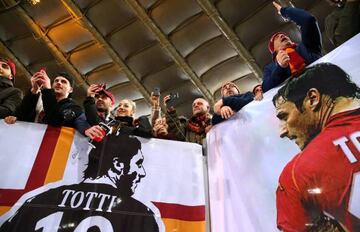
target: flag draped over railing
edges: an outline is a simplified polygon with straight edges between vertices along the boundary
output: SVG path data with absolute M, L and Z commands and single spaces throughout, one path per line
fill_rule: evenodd
M 12 227 L 13 231 L 34 231 L 35 227 L 50 231 L 71 226 L 78 231 L 87 231 L 87 227 L 97 226 L 100 231 L 107 231 L 111 228 L 115 231 L 131 231 L 126 226 L 136 219 L 128 219 L 134 215 L 141 219 L 141 223 L 147 223 L 149 217 L 153 217 L 157 224 L 152 229 L 143 231 L 205 231 L 205 199 L 202 150 L 200 145 L 180 142 L 154 139 L 132 138 L 132 140 L 140 141 L 141 147 L 129 161 L 118 161 L 114 158 L 109 165 L 113 165 L 105 175 L 93 179 L 84 177 L 84 171 L 88 166 L 91 149 L 86 138 L 78 134 L 71 128 L 59 128 L 38 124 L 18 122 L 13 125 L 7 125 L 1 120 L 0 125 L 0 142 L 1 146 L 0 163 L 1 174 L 0 183 L 0 232 Z M 116 151 L 110 150 L 101 155 L 105 157 L 111 153 L 118 154 L 121 160 L 127 151 L 126 145 Z M 116 180 L 116 164 L 121 163 L 124 168 L 119 172 L 117 182 L 107 177 L 112 175 Z M 121 191 L 122 186 L 129 186 L 131 194 L 124 198 Z M 78 221 L 66 221 L 66 214 L 80 215 Z M 123 184 L 125 175 L 127 179 L 134 177 L 130 185 Z M 105 165 L 105 159 L 100 158 L 100 165 Z M 17 221 L 23 225 L 17 228 L 14 221 Z M 121 217 L 126 218 L 126 223 L 120 223 Z M 127 204 L 133 205 L 127 211 Z M 86 217 L 81 215 L 86 209 Z M 55 199 L 46 202 L 42 199 Z M 116 220 L 111 220 L 114 213 Z M 30 228 L 24 229 L 28 224 Z

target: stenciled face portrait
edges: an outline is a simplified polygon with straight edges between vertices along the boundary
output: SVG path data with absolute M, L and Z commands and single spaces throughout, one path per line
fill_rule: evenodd
M 137 154 L 132 157 L 129 164 L 125 164 L 124 163 L 125 168 L 128 165 L 128 169 L 124 168 L 124 171 L 119 177 L 116 184 L 120 191 L 126 195 L 130 196 L 133 195 L 138 184 L 141 180 L 143 178 L 147 175 L 143 166 L 144 157 L 140 149 Z
M 112 105 L 112 101 L 110 97 L 109 97 L 105 94 L 101 92 L 97 93 L 96 93 L 95 97 L 95 101 L 96 107 L 99 112 L 109 112 L 111 109 Z
M 209 106 L 208 102 L 204 99 L 200 98 L 196 99 L 195 99 L 192 105 L 192 106 L 193 115 L 200 115 L 205 114 L 209 112 Z
M 291 140 L 295 140 L 295 142 L 302 151 L 306 146 L 319 132 L 319 125 L 316 118 L 315 113 L 305 106 L 302 112 L 298 109 L 294 103 L 289 101 L 285 101 L 282 97 L 279 97 L 276 102 L 276 115 L 280 121 L 280 137 L 286 137 Z
M 120 101 L 120 102 L 117 109 L 116 110 L 116 116 L 126 116 L 133 117 L 135 112 L 133 105 L 130 101 L 125 99 L 125 100 Z
M 59 76 L 55 78 L 53 82 L 52 87 L 54 89 L 55 93 L 60 95 L 66 97 L 71 93 L 72 93 L 73 89 L 70 84 L 70 83 L 65 77 Z
M 8 79 L 12 79 L 12 75 L 10 67 L 6 62 L 0 61 L 0 76 L 4 77 Z

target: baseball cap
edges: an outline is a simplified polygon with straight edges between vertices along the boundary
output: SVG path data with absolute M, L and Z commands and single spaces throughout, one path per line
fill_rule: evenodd
M 110 98 L 113 104 L 115 104 L 115 97 L 110 91 L 103 89 L 99 91 L 99 93 L 103 93 Z

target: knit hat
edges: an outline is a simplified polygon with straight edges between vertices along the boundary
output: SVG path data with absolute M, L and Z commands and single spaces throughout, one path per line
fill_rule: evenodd
M 0 60 L 6 63 L 10 67 L 11 73 L 13 77 L 12 81 L 14 82 L 15 80 L 16 71 L 16 67 L 14 63 L 9 59 L 6 59 L 0 58 Z
M 74 78 L 67 73 L 66 72 L 62 72 L 57 75 L 63 77 L 69 81 L 71 87 L 73 87 L 75 82 Z
M 274 49 L 274 40 L 277 35 L 281 35 L 282 34 L 288 37 L 290 37 L 284 32 L 277 32 L 273 34 L 270 39 L 268 43 L 268 49 L 272 55 L 273 53 L 274 55 L 275 50 Z
M 240 90 L 237 85 L 233 82 L 226 82 L 222 85 L 221 90 L 221 96 L 223 96 L 223 90 L 224 86 L 227 86 L 225 85 L 230 84 L 235 87 L 238 91 L 239 94 L 240 92 Z
M 262 84 L 258 84 L 256 85 L 255 85 L 252 91 L 252 92 L 255 96 L 255 92 L 256 88 L 260 87 L 258 86 L 262 87 Z
M 99 93 L 103 93 L 108 97 L 111 99 L 113 106 L 115 103 L 115 97 L 110 91 L 103 89 L 99 91 Z

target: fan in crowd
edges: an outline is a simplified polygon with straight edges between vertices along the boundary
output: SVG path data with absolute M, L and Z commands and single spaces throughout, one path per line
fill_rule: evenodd
M 21 104 L 22 96 L 22 91 L 19 89 L 14 87 L 14 83 L 16 71 L 16 67 L 14 63 L 10 60 L 2 58 L 0 58 L 0 120 L 10 115 L 14 115 L 17 107 Z
M 291 40 L 289 36 L 284 32 L 277 32 L 272 35 L 268 44 L 268 48 L 272 56 L 273 60 L 272 62 L 264 67 L 264 74 L 262 88 L 264 92 L 265 92 L 277 86 L 282 83 L 288 78 L 297 74 L 306 66 L 318 59 L 322 56 L 321 51 L 322 47 L 321 34 L 316 18 L 304 10 L 291 7 L 283 7 L 274 1 L 273 4 L 279 14 L 284 17 L 296 23 L 300 27 L 301 37 L 301 42 L 297 44 Z
M 57 75 L 54 79 L 52 85 L 50 79 L 45 70 L 43 69 L 31 76 L 31 89 L 26 93 L 16 114 L 16 116 L 8 116 L 4 121 L 10 124 L 14 123 L 18 120 L 30 122 L 37 122 L 47 124 L 54 126 L 63 126 L 76 128 L 80 133 L 84 134 L 85 130 L 89 127 L 84 113 L 81 107 L 72 100 L 71 95 L 73 93 L 74 79 L 68 74 L 64 72 Z M 42 107 L 37 107 L 39 98 L 42 100 Z

